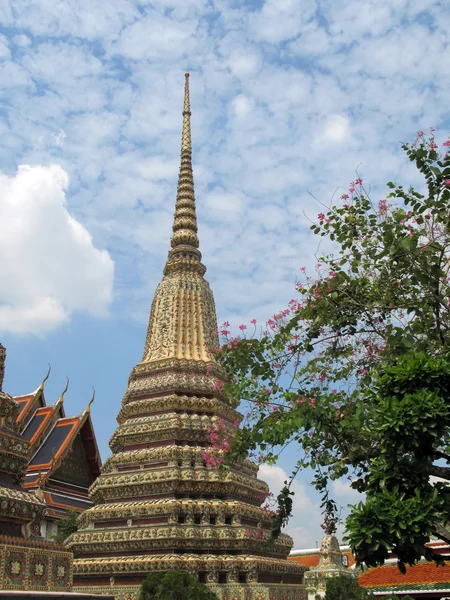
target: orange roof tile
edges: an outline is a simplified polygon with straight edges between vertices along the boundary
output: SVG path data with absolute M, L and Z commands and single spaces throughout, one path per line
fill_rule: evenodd
M 411 567 L 407 566 L 406 574 L 402 574 L 396 565 L 388 565 L 370 569 L 359 576 L 358 581 L 361 586 L 370 588 L 390 586 L 405 586 L 422 584 L 448 583 L 450 587 L 450 564 L 446 564 L 442 566 L 438 566 L 433 562 L 423 562 Z
M 308 554 L 303 554 L 291 556 L 288 556 L 288 560 L 297 562 L 297 563 L 314 568 L 318 566 L 320 557 L 318 549 L 317 552 L 312 553 Z M 351 552 L 342 552 L 343 555 L 347 556 L 348 562 L 348 566 L 351 566 L 355 564 L 355 559 Z
M 318 553 L 313 555 L 304 555 L 288 557 L 288 561 L 292 561 L 314 568 L 318 565 L 319 561 L 319 557 Z

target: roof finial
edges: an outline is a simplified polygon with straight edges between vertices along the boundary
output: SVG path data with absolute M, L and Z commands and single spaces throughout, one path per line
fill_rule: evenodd
M 37 390 L 38 391 L 42 391 L 44 390 L 44 386 L 45 382 L 48 380 L 51 370 L 51 366 L 49 362 L 48 364 L 48 370 L 46 376 L 45 376 Z
M 177 270 L 193 269 L 203 275 L 206 270 L 200 262 L 201 254 L 198 249 L 199 245 L 197 234 L 197 226 L 192 161 L 191 131 L 190 122 L 189 73 L 185 73 L 185 78 L 181 148 L 181 160 L 178 183 L 176 203 L 171 244 L 171 249 L 165 270 L 165 274 Z
M 65 393 L 67 392 L 69 384 L 69 379 L 66 375 L 66 385 L 58 400 L 56 404 L 59 407 L 63 402 Z
M 93 393 L 93 394 L 84 412 L 88 414 L 89 414 L 91 409 L 91 405 L 93 404 L 95 397 L 95 389 L 92 385 Z

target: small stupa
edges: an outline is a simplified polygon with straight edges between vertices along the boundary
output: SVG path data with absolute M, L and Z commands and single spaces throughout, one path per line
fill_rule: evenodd
M 315 600 L 319 597 L 325 597 L 327 581 L 333 577 L 343 576 L 355 578 L 355 573 L 347 568 L 344 563 L 343 556 L 337 537 L 332 533 L 327 533 L 321 542 L 319 563 L 316 567 L 305 573 L 305 583 L 307 587 L 308 595 L 308 600 Z

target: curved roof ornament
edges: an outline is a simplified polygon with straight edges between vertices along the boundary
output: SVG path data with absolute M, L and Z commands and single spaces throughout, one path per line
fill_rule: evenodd
M 36 393 L 40 391 L 44 391 L 44 385 L 45 383 L 49 378 L 51 370 L 51 365 L 52 364 L 48 363 L 48 369 L 47 373 L 36 391 Z

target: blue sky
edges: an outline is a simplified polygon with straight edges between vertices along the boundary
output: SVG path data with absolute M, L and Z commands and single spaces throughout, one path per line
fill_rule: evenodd
M 70 385 L 65 404 L 67 413 L 77 413 L 87 405 L 93 385 L 98 390 L 92 414 L 103 459 L 131 368 L 141 359 L 149 308 L 169 247 L 179 159 L 184 71 L 190 71 L 194 167 L 201 247 L 216 300 L 219 321 L 247 322 L 254 317 L 263 323 L 295 294 L 293 287 L 301 266 L 314 266 L 319 245 L 309 231 L 310 222 L 323 208 L 312 196 L 326 203 L 347 188 L 357 169 L 377 201 L 384 197 L 387 180 L 415 184 L 417 176 L 400 151 L 400 142 L 414 139 L 416 131 L 433 125 L 443 138 L 449 131 L 448 93 L 450 88 L 450 13 L 445 0 L 252 0 L 175 0 L 94 2 L 86 0 L 4 0 L 0 5 L 0 337 L 8 351 L 5 390 L 15 395 L 36 389 L 51 362 L 52 374 L 46 385 L 47 402 L 56 401 L 69 375 Z M 305 476 L 296 485 L 295 515 L 288 529 L 299 547 L 309 547 L 320 539 L 320 510 Z M 262 475 L 276 489 L 294 457 L 287 455 L 277 467 L 262 466 Z M 335 492 L 344 505 L 352 498 L 345 483 L 337 483 Z

